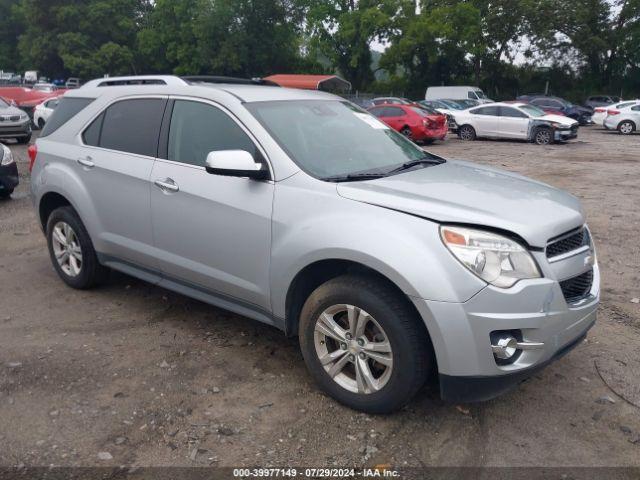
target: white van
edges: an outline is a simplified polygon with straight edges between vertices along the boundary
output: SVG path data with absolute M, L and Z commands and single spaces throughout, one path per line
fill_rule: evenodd
M 24 82 L 27 83 L 34 84 L 38 82 L 38 72 L 36 71 L 26 71 L 24 75 Z
M 489 99 L 479 87 L 469 86 L 436 86 L 434 87 L 428 87 L 426 91 L 425 98 L 426 100 L 449 99 L 455 100 L 470 99 L 479 101 L 481 103 L 490 103 L 494 100 Z

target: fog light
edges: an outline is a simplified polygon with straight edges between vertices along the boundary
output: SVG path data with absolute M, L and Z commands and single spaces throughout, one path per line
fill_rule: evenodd
M 503 360 L 509 360 L 515 355 L 518 350 L 518 340 L 511 335 L 504 335 L 499 338 L 492 346 L 493 352 L 496 358 Z

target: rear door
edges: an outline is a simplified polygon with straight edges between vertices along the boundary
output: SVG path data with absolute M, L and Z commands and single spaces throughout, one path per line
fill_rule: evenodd
M 95 204 L 99 229 L 98 235 L 102 253 L 140 266 L 153 265 L 153 249 L 150 202 L 150 177 L 157 151 L 159 133 L 167 97 L 136 98 L 117 100 L 97 116 L 82 133 L 83 152 L 77 159 L 75 167 Z
M 499 135 L 506 138 L 523 139 L 528 138 L 528 131 L 530 120 L 526 114 L 513 107 L 500 106 L 499 124 Z
M 181 98 L 170 101 L 162 130 L 159 155 L 152 172 L 151 214 L 155 248 L 159 251 L 161 268 L 169 281 L 237 300 L 263 311 L 270 311 L 269 274 L 271 239 L 271 220 L 274 182 L 210 174 L 205 169 L 205 161 L 209 152 L 224 150 L 244 150 L 249 152 L 259 161 L 265 161 L 265 154 L 243 126 L 226 110 L 220 106 L 203 100 Z

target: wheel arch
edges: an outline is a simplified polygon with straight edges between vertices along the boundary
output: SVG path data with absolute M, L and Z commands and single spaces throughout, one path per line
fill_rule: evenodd
M 45 230 L 48 218 L 55 209 L 65 206 L 70 206 L 75 209 L 70 201 L 63 195 L 54 191 L 49 191 L 41 196 L 38 206 L 38 211 L 40 223 L 43 230 Z
M 620 130 L 619 129 L 622 124 L 626 122 L 631 123 L 633 127 L 633 131 L 636 131 L 637 129 L 637 123 L 630 119 L 622 119 L 618 124 L 616 128 L 616 129 Z

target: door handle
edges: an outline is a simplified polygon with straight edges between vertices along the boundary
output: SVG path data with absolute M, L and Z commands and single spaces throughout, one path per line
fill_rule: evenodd
M 77 163 L 84 167 L 88 168 L 92 168 L 96 165 L 95 164 L 90 156 L 86 156 L 88 157 L 82 157 L 77 159 Z
M 157 186 L 162 190 L 166 192 L 176 192 L 180 191 L 178 186 L 173 179 L 169 178 L 167 178 L 163 180 L 155 180 L 154 183 Z

